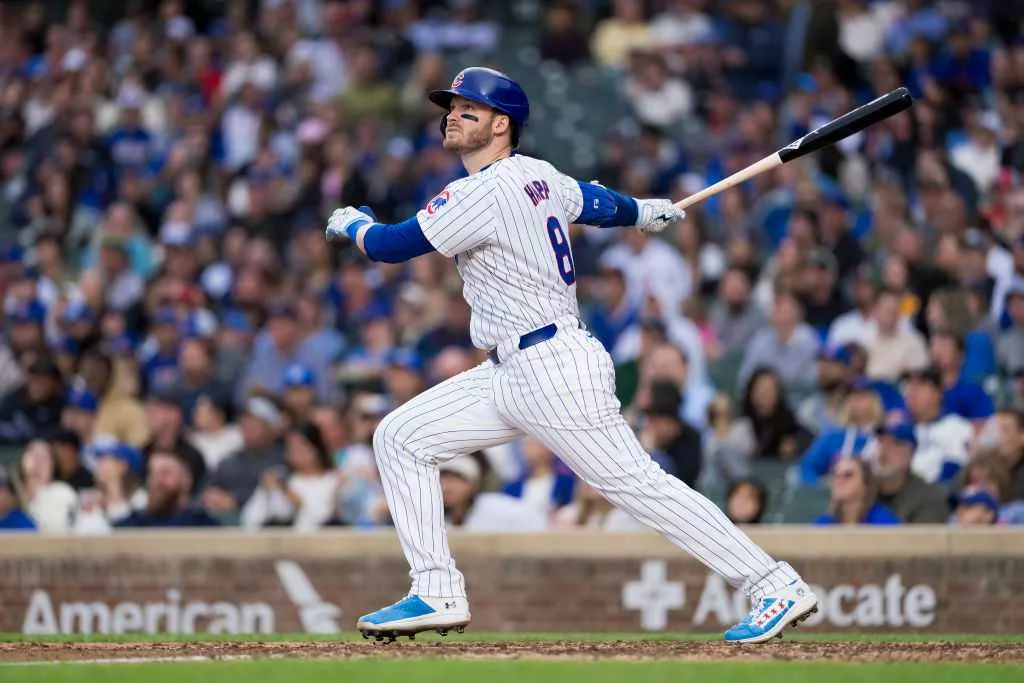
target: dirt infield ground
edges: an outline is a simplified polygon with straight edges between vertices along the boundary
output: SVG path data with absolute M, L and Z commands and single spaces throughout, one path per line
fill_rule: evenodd
M 91 643 L 23 642 L 0 643 L 0 663 L 23 662 L 146 659 L 296 658 L 325 658 L 410 657 L 486 659 L 662 659 L 701 661 L 741 661 L 746 660 L 892 662 L 959 662 L 1024 663 L 1024 645 L 1008 643 L 964 643 L 942 642 L 905 643 L 839 642 L 781 642 L 760 646 L 737 646 L 719 642 L 625 641 L 593 642 L 554 641 L 550 642 L 412 642 L 404 640 L 388 645 L 365 642 L 236 642 Z

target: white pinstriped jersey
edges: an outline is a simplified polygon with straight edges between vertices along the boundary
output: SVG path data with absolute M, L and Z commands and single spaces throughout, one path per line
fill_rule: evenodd
M 581 215 L 583 198 L 577 180 L 562 174 L 548 162 L 520 154 L 499 160 L 470 176 L 452 182 L 416 215 L 425 236 L 442 255 L 455 258 L 464 286 L 464 296 L 472 311 L 470 330 L 473 342 L 478 348 L 491 349 L 501 342 L 543 326 L 566 315 L 579 315 L 575 278 L 568 228 Z

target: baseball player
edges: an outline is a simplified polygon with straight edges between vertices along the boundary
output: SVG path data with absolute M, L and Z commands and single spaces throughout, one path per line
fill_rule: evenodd
M 438 463 L 531 434 L 551 449 L 591 487 L 746 592 L 754 606 L 745 619 L 725 632 L 726 641 L 765 642 L 817 609 L 817 598 L 789 564 L 774 560 L 728 520 L 716 505 L 654 464 L 619 411 L 612 358 L 581 323 L 568 225 L 629 226 L 656 233 L 685 217 L 668 199 L 634 199 L 595 184 L 573 180 L 544 161 L 514 153 L 530 112 L 526 94 L 516 82 L 494 69 L 472 67 L 457 74 L 449 89 L 430 92 L 429 99 L 448 111 L 441 121 L 444 148 L 459 154 L 469 176 L 452 182 L 411 219 L 395 224 L 379 224 L 368 207 L 347 207 L 334 211 L 325 230 L 329 241 L 351 241 L 371 259 L 395 264 L 435 251 L 455 260 L 471 310 L 471 335 L 475 346 L 487 350 L 489 358 L 480 365 L 433 387 L 386 415 L 374 433 L 373 446 L 386 498 L 413 579 L 410 593 L 396 603 L 360 618 L 356 627 L 366 636 L 384 640 L 428 630 L 462 630 L 471 620 L 464 577 L 456 567 L 447 542 Z

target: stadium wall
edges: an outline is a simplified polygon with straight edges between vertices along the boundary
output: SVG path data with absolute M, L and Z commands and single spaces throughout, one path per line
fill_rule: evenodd
M 328 531 L 309 536 L 286 532 L 247 533 L 227 530 L 123 533 L 105 537 L 4 536 L 0 545 L 0 631 L 33 634 L 76 633 L 329 633 L 352 630 L 358 615 L 394 601 L 408 591 L 408 574 L 395 537 L 387 532 Z M 742 596 L 655 534 L 582 533 L 535 535 L 452 535 L 452 545 L 471 590 L 474 630 L 552 632 L 635 631 L 718 631 L 748 609 Z M 805 625 L 812 630 L 1024 633 L 1024 533 L 1010 529 L 958 529 L 939 527 L 824 529 L 787 526 L 752 530 L 750 534 L 773 554 L 790 560 L 822 596 L 822 610 Z

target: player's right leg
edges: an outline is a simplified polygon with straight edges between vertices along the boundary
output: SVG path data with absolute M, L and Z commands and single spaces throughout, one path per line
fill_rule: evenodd
M 459 455 L 508 442 L 520 436 L 521 432 L 501 417 L 490 401 L 493 367 L 488 362 L 454 377 L 426 391 L 387 415 L 375 430 L 373 441 L 375 458 L 390 512 L 406 558 L 411 568 L 412 585 L 410 593 L 397 603 L 360 618 L 356 626 L 365 636 L 392 637 L 431 630 L 462 629 L 470 620 L 464 577 L 456 567 L 448 546 L 438 463 Z

